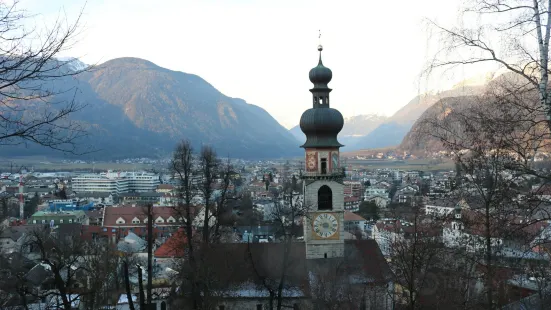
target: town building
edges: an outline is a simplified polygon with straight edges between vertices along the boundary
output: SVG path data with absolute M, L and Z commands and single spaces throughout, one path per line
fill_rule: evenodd
M 107 192 L 113 194 L 118 194 L 126 192 L 151 192 L 156 190 L 160 183 L 160 179 L 158 174 L 143 172 L 114 172 L 110 170 L 108 172 L 97 174 L 85 174 L 72 178 L 71 184 L 73 192 L 79 193 L 84 192 Z
M 85 212 L 81 210 L 76 210 L 74 211 L 57 211 L 53 212 L 45 211 L 39 211 L 33 214 L 30 219 L 28 223 L 37 224 L 44 224 L 52 226 L 56 225 L 76 223 L 80 223 L 84 225 L 88 225 L 88 218 Z
M 345 196 L 345 201 L 344 206 L 346 211 L 354 212 L 359 210 L 359 206 L 361 202 L 361 197 L 355 196 L 347 196 L 346 198 Z
M 105 207 L 103 210 L 103 221 L 102 226 L 108 229 L 118 229 L 122 235 L 126 235 L 128 232 L 132 232 L 140 237 L 145 238 L 147 234 L 147 213 L 145 207 L 141 206 L 121 206 L 119 207 Z M 176 214 L 174 208 L 170 207 L 153 207 L 154 235 L 159 238 L 167 237 L 171 233 L 176 230 L 182 225 L 183 219 Z
M 425 207 L 425 215 L 436 217 L 445 217 L 453 215 L 454 209 L 454 207 L 448 206 L 427 205 Z
M 347 212 L 347 210 L 344 214 L 344 219 L 345 231 L 354 234 L 357 232 L 362 232 L 362 233 L 366 231 L 368 226 L 368 222 L 366 219 L 359 215 L 352 212 Z
M 155 192 L 126 192 L 118 195 L 120 205 L 121 204 L 129 205 L 134 204 L 139 204 L 144 205 L 148 204 L 159 205 L 161 200 L 164 195 L 163 193 Z
M 349 196 L 361 197 L 363 193 L 363 187 L 362 182 L 356 181 L 345 181 L 343 182 L 344 188 L 343 187 L 344 193 L 344 195 Z

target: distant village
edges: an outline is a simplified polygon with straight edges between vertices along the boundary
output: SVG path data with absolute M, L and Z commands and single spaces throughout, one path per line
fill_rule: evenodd
M 66 235 L 76 232 L 85 240 L 101 240 L 116 247 L 119 251 L 133 255 L 147 255 L 147 219 L 144 215 L 143 207 L 150 204 L 154 210 L 153 248 L 155 280 L 168 290 L 175 268 L 173 258 L 182 257 L 184 252 L 174 250 L 174 244 L 182 240 L 182 217 L 174 212 L 179 200 L 177 178 L 168 171 L 155 173 L 142 171 L 66 172 L 39 172 L 22 170 L 16 173 L 2 172 L 0 196 L 3 206 L 13 206 L 11 215 L 1 224 L 5 231 L 0 240 L 0 251 L 4 254 L 13 254 L 20 251 L 29 259 L 38 258 L 38 251 L 24 246 L 30 230 L 38 226 L 48 227 L 52 234 Z M 414 238 L 419 234 L 432 238 L 447 248 L 452 249 L 467 246 L 466 251 L 477 252 L 483 245 L 483 230 L 472 219 L 478 217 L 479 201 L 469 201 L 468 197 L 459 199 L 453 193 L 460 189 L 467 190 L 460 180 L 470 175 L 458 175 L 458 171 L 408 171 L 388 168 L 372 169 L 350 166 L 344 169 L 343 187 L 344 191 L 344 239 L 349 240 L 373 240 L 381 250 L 383 257 L 390 259 L 393 254 L 392 242 Z M 231 172 L 227 213 L 224 217 L 223 241 L 227 243 L 278 243 L 283 240 L 278 230 L 276 207 L 285 203 L 284 187 L 291 186 L 297 203 L 304 200 L 302 179 L 303 165 L 300 161 L 236 161 Z M 532 248 L 510 236 L 493 236 L 491 241 L 498 245 L 504 245 L 502 252 L 507 259 L 549 259 L 549 249 L 536 246 L 537 241 L 551 237 L 551 227 L 546 221 L 522 228 L 530 232 Z M 529 274 L 512 270 L 508 273 L 510 287 L 527 295 L 535 290 Z M 32 278 L 33 290 L 47 290 L 50 278 L 44 275 L 48 266 L 39 263 L 27 269 L 27 276 Z M 541 187 L 537 178 L 526 178 L 520 186 L 526 189 L 526 196 L 535 194 L 538 198 L 551 203 L 551 188 Z M 193 228 L 201 231 L 203 224 L 205 196 L 198 191 L 193 197 L 194 213 Z M 222 196 L 222 180 L 212 182 L 211 202 Z M 293 234 L 294 242 L 303 242 L 303 220 L 297 219 L 297 228 Z M 423 219 L 423 228 L 415 227 L 416 220 L 412 220 L 412 214 Z M 530 220 L 519 209 L 518 222 Z M 120 305 L 125 303 L 125 295 L 121 292 L 118 297 Z M 199 183 L 203 180 L 197 175 L 190 182 Z M 406 289 L 395 282 L 397 291 Z M 208 225 L 213 225 L 216 220 L 213 216 Z M 399 297 L 393 296 L 393 303 L 399 302 Z M 138 279 L 133 277 L 133 284 L 138 285 Z M 163 302 L 162 293 L 156 302 Z

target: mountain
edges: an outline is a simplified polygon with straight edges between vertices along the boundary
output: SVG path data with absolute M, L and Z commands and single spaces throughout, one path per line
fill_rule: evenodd
M 480 102 L 476 96 L 459 96 L 455 97 L 447 97 L 441 99 L 425 111 L 421 117 L 416 121 L 412 127 L 406 134 L 403 140 L 400 144 L 398 148 L 400 151 L 404 151 L 411 154 L 422 155 L 427 152 L 431 153 L 439 151 L 444 149 L 441 142 L 425 133 L 432 130 L 430 123 L 424 122 L 422 121 L 426 119 L 432 119 L 438 117 L 438 119 L 452 119 L 458 111 L 466 111 L 470 109 L 476 104 Z
M 84 109 L 70 116 L 72 121 L 78 122 L 87 129 L 89 136 L 79 140 L 81 145 L 90 146 L 97 151 L 86 156 L 98 159 L 166 155 L 173 150 L 177 142 L 184 138 L 190 140 L 197 151 L 203 144 L 212 145 L 221 157 L 229 156 L 235 158 L 275 158 L 300 155 L 299 143 L 293 136 L 263 109 L 240 99 L 226 96 L 199 76 L 162 68 L 146 60 L 135 58 L 119 58 L 104 63 L 78 75 L 48 81 L 53 89 L 64 90 L 76 90 L 76 100 L 87 105 Z M 51 154 L 50 150 L 34 146 L 24 148 L 20 147 L 3 148 L 0 153 L 15 155 Z M 75 92 L 59 91 L 54 101 L 70 100 Z
M 78 59 L 73 57 L 60 57 L 56 59 L 62 62 L 65 62 L 66 67 L 73 71 L 78 72 L 85 70 L 89 67 L 89 66 Z
M 460 136 L 465 133 L 465 122 L 462 120 L 470 115 L 478 115 L 485 112 L 492 103 L 490 97 L 484 97 L 485 91 L 490 90 L 490 94 L 498 91 L 502 86 L 504 90 L 509 89 L 514 85 L 525 85 L 526 81 L 520 76 L 510 72 L 506 72 L 497 76 L 492 76 L 492 79 L 485 79 L 485 84 L 477 83 L 476 87 L 472 88 L 470 92 L 448 92 L 448 96 L 444 96 L 426 110 L 415 122 L 405 136 L 398 149 L 412 154 L 421 155 L 441 151 L 445 149 L 441 142 L 427 133 L 434 133 L 435 130 L 434 125 L 434 120 L 446 121 L 455 135 Z M 538 113 L 530 114 L 526 114 L 529 109 L 524 112 L 512 112 L 519 108 L 514 104 L 508 105 L 508 101 L 496 103 L 500 108 L 493 107 L 489 108 L 496 117 L 505 110 L 508 113 L 518 113 L 514 116 L 520 119 L 526 118 L 531 119 Z M 523 99 L 523 104 L 528 104 L 532 102 L 537 102 L 537 93 L 533 92 L 526 95 Z M 470 125 L 474 128 L 480 125 L 473 121 Z M 477 128 L 473 130 L 477 133 Z M 520 136 L 526 133 L 522 132 Z
M 474 83 L 464 84 L 461 83 L 452 89 L 433 94 L 430 93 L 419 95 L 414 98 L 383 123 L 366 135 L 357 140 L 356 143 L 350 146 L 349 150 L 355 150 L 396 146 L 400 144 L 415 122 L 426 110 L 438 101 L 444 98 L 471 95 L 481 92 L 483 86 Z
M 353 144 L 362 137 L 370 133 L 387 119 L 385 116 L 371 114 L 360 115 L 344 118 L 344 126 L 338 137 L 339 141 L 346 146 Z M 289 130 L 301 144 L 305 142 L 306 138 L 300 128 L 300 124 Z

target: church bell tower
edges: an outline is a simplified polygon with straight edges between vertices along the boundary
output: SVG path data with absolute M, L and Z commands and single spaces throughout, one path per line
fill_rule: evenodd
M 320 44 L 318 50 L 320 55 L 318 65 L 310 70 L 309 77 L 314 86 L 310 91 L 313 97 L 312 107 L 304 112 L 301 117 L 300 126 L 307 139 L 301 147 L 305 149 L 305 169 L 302 175 L 304 187 L 304 202 L 309 211 L 304 220 L 304 233 L 307 259 L 327 258 L 344 256 L 344 188 L 343 184 L 344 172 L 340 165 L 339 148 L 344 146 L 337 141 L 337 134 L 342 130 L 344 122 L 342 114 L 337 110 L 330 107 L 330 95 L 331 90 L 328 85 L 332 78 L 332 71 L 323 65 L 321 55 L 323 48 Z

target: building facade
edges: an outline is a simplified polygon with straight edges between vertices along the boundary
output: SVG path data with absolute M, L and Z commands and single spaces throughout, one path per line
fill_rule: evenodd
M 86 174 L 78 176 L 72 179 L 72 190 L 77 193 L 86 192 L 107 192 L 112 194 L 116 194 L 128 192 L 154 192 L 160 184 L 160 179 L 158 174 L 143 172 L 117 172 L 109 171 L 105 173 L 95 174 Z
M 85 225 L 89 225 L 88 218 L 83 210 L 76 210 L 74 211 L 51 212 L 43 211 L 39 211 L 32 215 L 30 219 L 30 223 L 35 224 L 45 224 L 53 226 L 54 225 L 66 224 L 79 223 Z

